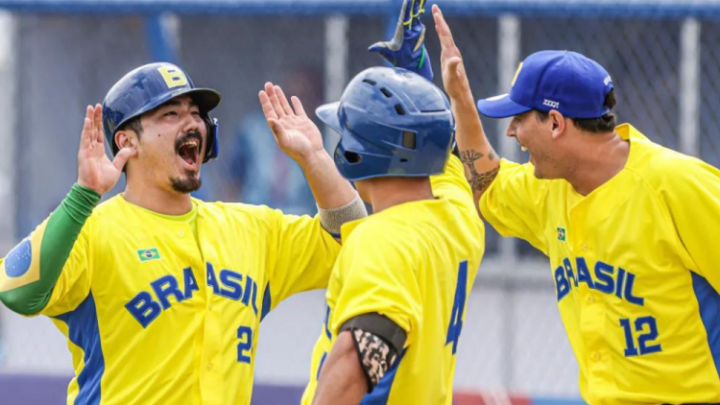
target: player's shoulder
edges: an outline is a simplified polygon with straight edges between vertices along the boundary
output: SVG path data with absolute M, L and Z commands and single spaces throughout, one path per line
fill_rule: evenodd
M 534 165 L 530 162 L 523 163 L 515 162 L 501 157 L 496 178 L 490 183 L 490 187 L 494 192 L 500 185 L 500 188 L 515 189 L 519 188 L 528 191 L 535 199 L 540 200 L 544 199 L 547 194 L 562 190 L 566 182 L 560 179 L 540 179 L 536 177 Z
M 209 202 L 197 199 L 193 199 L 193 202 L 197 205 L 200 210 L 215 213 L 226 213 L 248 215 L 257 215 L 262 216 L 277 211 L 265 205 L 257 205 L 238 202 L 227 202 L 219 201 Z
M 351 243 L 356 240 L 364 239 L 370 237 L 382 235 L 381 229 L 386 226 L 387 222 L 384 218 L 380 218 L 380 214 L 373 214 L 360 220 L 356 224 L 350 223 L 346 226 L 353 226 L 352 230 L 346 242 Z
M 458 209 L 476 213 L 473 192 L 466 178 L 462 164 L 459 158 L 453 154 L 451 154 L 446 165 L 444 172 L 430 177 L 431 185 L 433 193 L 436 197 L 446 198 Z
M 694 179 L 720 180 L 720 171 L 702 160 L 660 145 L 648 140 L 641 140 L 631 143 L 631 154 L 634 154 L 631 170 L 641 177 L 646 182 L 648 186 L 656 190 L 664 189 Z
M 105 237 L 97 238 L 97 236 L 115 235 L 118 229 L 130 226 L 137 225 L 137 221 L 135 215 L 129 211 L 128 204 L 119 194 L 109 198 L 96 206 L 86 221 L 82 231 L 87 234 L 91 235 L 91 240 L 105 240 Z
M 362 220 L 344 240 L 337 266 L 339 274 L 363 268 L 376 269 L 383 267 L 397 271 L 401 269 L 417 269 L 416 264 L 421 262 L 423 258 L 423 241 L 418 239 L 416 234 L 409 232 L 407 227 L 401 222 L 385 219 L 376 213 Z
M 382 243 L 385 241 L 392 241 L 397 240 L 399 235 L 404 233 L 407 227 L 402 216 L 394 215 L 391 209 L 379 213 L 373 214 L 361 220 L 359 224 L 355 226 L 347 241 L 343 244 L 352 244 L 360 242 L 369 242 Z M 407 235 L 408 238 L 412 238 L 412 235 Z
M 535 166 L 531 162 L 521 163 L 501 158 L 497 174 L 481 197 L 480 203 L 481 209 L 487 211 L 482 213 L 488 218 L 492 217 L 490 210 L 496 209 L 496 213 L 505 216 L 509 213 L 501 208 L 513 204 L 533 212 L 537 215 L 542 215 L 545 211 L 549 201 L 560 199 L 567 194 L 570 185 L 563 179 L 542 179 L 535 176 Z
M 281 211 L 264 205 L 257 205 L 242 203 L 234 203 L 217 201 L 215 202 L 208 202 L 194 199 L 193 201 L 197 204 L 200 215 L 220 221 L 237 221 L 261 223 L 269 223 L 277 221 L 283 215 Z
M 357 248 L 380 253 L 394 250 L 405 252 L 414 251 L 422 248 L 427 243 L 422 239 L 431 226 L 432 217 L 422 209 L 422 203 L 408 203 L 417 205 L 411 208 L 403 205 L 391 207 L 378 213 L 373 214 L 364 219 L 356 226 L 347 238 L 343 240 L 343 248 L 349 247 L 353 249 Z
M 119 220 L 124 217 L 123 213 L 126 204 L 121 195 L 118 194 L 100 203 L 93 211 L 90 218 L 92 221 L 99 222 L 105 222 Z
M 283 215 L 279 210 L 270 208 L 264 205 L 254 205 L 241 203 L 209 202 L 197 199 L 192 200 L 197 207 L 199 215 L 207 219 L 220 222 L 237 221 L 237 220 L 261 222 L 272 222 Z M 92 216 L 93 220 L 99 223 L 104 224 L 116 221 L 128 221 L 135 217 L 136 208 L 123 199 L 121 195 L 117 195 L 98 205 L 93 212 Z

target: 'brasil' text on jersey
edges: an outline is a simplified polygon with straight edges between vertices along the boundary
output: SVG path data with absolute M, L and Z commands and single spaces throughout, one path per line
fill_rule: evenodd
M 170 295 L 174 297 L 176 302 L 180 303 L 193 297 L 193 290 L 198 292 L 199 288 L 191 267 L 185 267 L 183 271 L 183 287 L 181 288 L 177 278 L 172 275 L 163 276 L 151 282 L 150 286 L 154 296 L 147 290 L 139 293 L 124 306 L 144 328 L 154 321 L 163 311 L 171 308 L 172 304 L 169 299 Z M 246 306 L 251 304 L 255 314 L 258 314 L 257 294 L 258 286 L 251 276 L 238 273 L 228 269 L 222 269 L 217 275 L 211 263 L 206 263 L 206 277 L 207 285 L 212 288 L 213 294 L 237 301 L 241 301 Z

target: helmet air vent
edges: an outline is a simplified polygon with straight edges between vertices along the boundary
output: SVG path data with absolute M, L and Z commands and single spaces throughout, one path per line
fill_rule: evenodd
M 404 131 L 403 134 L 403 140 L 402 144 L 404 148 L 413 150 L 416 149 L 416 135 L 414 132 L 408 131 Z
M 344 154 L 345 159 L 351 164 L 353 164 L 360 163 L 362 160 L 361 156 L 355 152 L 345 151 Z

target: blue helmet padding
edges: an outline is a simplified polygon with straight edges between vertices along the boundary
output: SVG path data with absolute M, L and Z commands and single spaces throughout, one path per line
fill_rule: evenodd
M 205 163 L 210 160 L 218 157 L 219 153 L 219 128 L 220 126 L 216 118 L 209 119 L 209 116 L 206 121 L 208 128 L 208 139 L 212 140 L 208 144 L 206 151 L 206 155 L 203 161 Z
M 213 89 L 195 87 L 190 77 L 175 65 L 168 63 L 153 63 L 144 65 L 131 71 L 118 81 L 108 92 L 103 103 L 103 124 L 105 137 L 115 155 L 119 151 L 113 139 L 116 132 L 124 123 L 153 109 L 176 97 L 184 95 L 190 96 L 197 105 L 208 129 L 208 143 L 203 163 L 217 157 L 219 152 L 218 141 L 218 129 L 217 122 L 208 115 L 221 102 L 221 95 Z M 161 73 L 159 69 L 172 69 L 181 72 L 187 80 L 183 84 L 171 86 Z
M 400 68 L 374 67 L 366 70 L 357 75 L 346 88 L 340 102 L 322 106 L 316 110 L 318 117 L 340 134 L 341 138 L 334 153 L 334 159 L 340 173 L 348 180 L 355 181 L 378 177 L 422 177 L 443 173 L 453 143 L 454 119 L 449 102 L 442 91 L 429 81 L 416 74 Z M 405 138 L 414 140 L 414 144 L 405 142 Z

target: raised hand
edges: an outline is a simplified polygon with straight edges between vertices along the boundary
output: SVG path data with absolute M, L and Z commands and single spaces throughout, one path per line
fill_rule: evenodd
M 449 27 L 438 5 L 433 5 L 432 10 L 437 32 L 440 40 L 441 48 L 441 62 L 443 82 L 446 91 L 451 98 L 457 98 L 462 96 L 465 92 L 469 92 L 470 88 L 461 54 L 455 43 Z
M 259 98 L 263 111 L 276 142 L 283 151 L 301 164 L 311 158 L 319 151 L 324 151 L 322 137 L 318 128 L 310 119 L 305 112 L 300 99 L 294 96 L 291 98 L 292 108 L 283 91 L 280 87 L 268 82 L 263 90 L 259 92 Z
M 102 106 L 98 103 L 95 107 L 87 106 L 81 137 L 81 141 L 78 156 L 78 184 L 91 189 L 102 195 L 113 187 L 117 182 L 128 159 L 136 155 L 138 151 L 128 148 L 122 148 L 111 162 L 105 153 L 102 117 Z
M 378 42 L 369 47 L 369 51 L 377 52 L 394 66 L 404 68 L 419 74 L 429 80 L 433 79 L 432 68 L 424 45 L 424 41 L 426 29 L 420 18 L 424 11 L 425 0 L 404 0 L 400 13 L 395 34 L 391 40 Z

